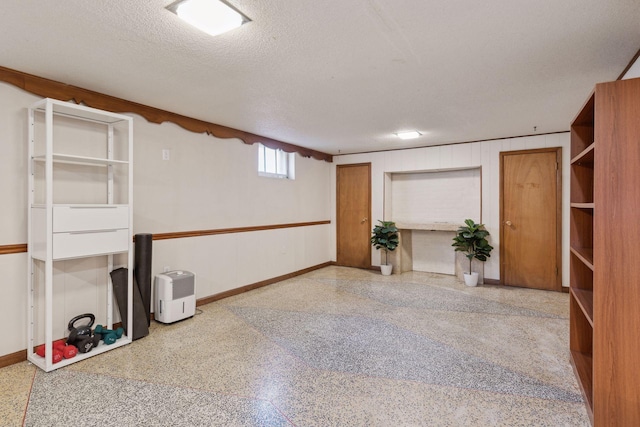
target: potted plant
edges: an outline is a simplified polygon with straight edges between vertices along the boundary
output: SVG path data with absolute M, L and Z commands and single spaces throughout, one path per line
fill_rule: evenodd
M 380 224 L 375 226 L 373 229 L 373 234 L 371 238 L 371 243 L 377 249 L 383 249 L 385 253 L 385 261 L 383 265 L 381 265 L 381 271 L 383 275 L 390 275 L 392 271 L 392 265 L 389 265 L 387 259 L 388 251 L 394 251 L 397 247 L 399 243 L 398 229 L 393 221 L 379 221 Z
M 469 260 L 469 273 L 464 273 L 464 278 L 466 286 L 476 286 L 478 279 L 478 272 L 472 272 L 472 261 L 474 258 L 484 262 L 490 257 L 490 253 L 493 248 L 485 238 L 491 234 L 484 228 L 484 224 L 476 224 L 472 219 L 465 219 L 465 225 L 458 228 L 456 236 L 454 237 L 452 246 L 454 246 L 456 251 L 462 251 Z

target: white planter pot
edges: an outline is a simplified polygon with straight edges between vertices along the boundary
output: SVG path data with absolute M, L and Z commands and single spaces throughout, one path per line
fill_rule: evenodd
M 388 276 L 391 275 L 393 266 L 391 265 L 382 265 L 380 266 L 382 275 Z
M 478 280 L 478 274 L 477 272 L 473 272 L 471 273 L 464 273 L 464 280 L 466 285 L 469 286 L 477 286 Z

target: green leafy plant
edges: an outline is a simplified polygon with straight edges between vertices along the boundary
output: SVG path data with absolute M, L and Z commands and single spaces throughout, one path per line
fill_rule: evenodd
M 388 251 L 394 251 L 397 247 L 399 243 L 398 229 L 393 221 L 379 221 L 380 224 L 375 226 L 372 231 L 373 234 L 370 240 L 372 244 L 376 249 L 383 249 L 385 253 L 385 266 L 387 263 L 387 257 Z
M 472 260 L 475 258 L 483 262 L 485 262 L 490 255 L 490 253 L 493 248 L 485 238 L 491 234 L 484 228 L 484 224 L 476 224 L 472 219 L 465 219 L 465 225 L 458 228 L 456 236 L 453 238 L 455 251 L 459 251 L 464 252 L 470 263 L 469 273 L 471 273 Z

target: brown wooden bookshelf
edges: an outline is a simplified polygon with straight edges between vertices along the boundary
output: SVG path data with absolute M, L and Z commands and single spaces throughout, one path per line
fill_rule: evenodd
M 572 288 L 570 291 L 573 296 L 580 307 L 588 322 L 593 326 L 593 291 L 584 289 Z
M 590 145 L 577 155 L 571 159 L 571 164 L 574 165 L 585 166 L 593 168 L 594 160 L 594 154 L 595 142 L 590 144 Z
M 593 260 L 593 248 L 583 247 L 571 247 L 571 252 L 579 258 L 588 268 L 592 270 L 594 269 Z
M 589 353 L 582 353 L 578 351 L 571 351 L 571 355 L 573 363 L 574 372 L 579 380 L 579 384 L 585 398 L 588 412 L 593 421 L 593 396 L 592 392 L 593 364 L 592 355 Z
M 582 391 L 587 409 L 595 427 L 640 426 L 640 370 L 637 366 L 640 354 L 640 264 L 636 260 L 640 254 L 637 242 L 640 235 L 640 199 L 637 195 L 637 183 L 640 179 L 640 78 L 597 84 L 571 125 L 570 255 L 570 351 L 572 365 Z
M 594 209 L 594 205 L 596 205 L 592 202 L 590 203 L 572 203 L 571 202 L 570 207 L 574 208 L 583 209 Z

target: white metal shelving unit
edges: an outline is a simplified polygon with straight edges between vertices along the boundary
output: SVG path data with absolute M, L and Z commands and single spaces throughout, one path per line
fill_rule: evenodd
M 28 299 L 27 356 L 28 360 L 47 372 L 131 343 L 132 339 L 133 263 L 132 223 L 133 203 L 133 133 L 131 117 L 47 98 L 36 103 L 29 108 L 29 125 L 28 132 L 29 154 L 28 177 L 29 184 L 28 205 Z M 52 359 L 54 293 L 53 274 L 55 262 L 69 259 L 100 256 L 107 256 L 106 322 L 99 322 L 113 328 L 113 290 L 109 273 L 114 267 L 115 254 L 121 254 L 120 263 L 125 259 L 128 269 L 127 310 L 129 314 L 126 327 L 128 334 L 111 345 L 101 344 L 87 353 L 79 353 L 73 358 L 53 364 Z M 104 183 L 104 203 L 53 203 L 65 198 L 58 193 L 54 200 L 54 169 L 63 165 L 73 173 L 73 167 L 106 168 Z M 91 123 L 91 131 L 106 132 L 105 157 L 78 155 L 66 152 L 77 143 L 81 149 L 83 141 L 65 141 L 68 148 L 58 151 L 54 141 L 54 130 L 56 125 L 63 126 L 72 124 L 77 120 Z M 42 342 L 36 342 L 35 325 L 35 291 L 40 286 L 44 286 L 44 340 L 46 357 L 40 357 L 34 351 L 34 346 Z M 119 190 L 114 185 L 114 167 L 121 168 L 116 176 L 125 175 L 127 182 L 118 197 L 127 203 L 114 203 L 114 192 Z M 41 263 L 40 268 L 44 273 L 44 281 L 35 278 L 35 263 Z M 39 114 L 44 116 L 44 132 L 37 129 L 36 122 Z M 44 166 L 43 176 L 36 178 L 36 165 Z M 118 126 L 118 144 L 114 144 L 114 126 Z M 78 174 L 77 181 L 82 181 L 84 175 Z M 118 151 L 120 159 L 114 154 Z

